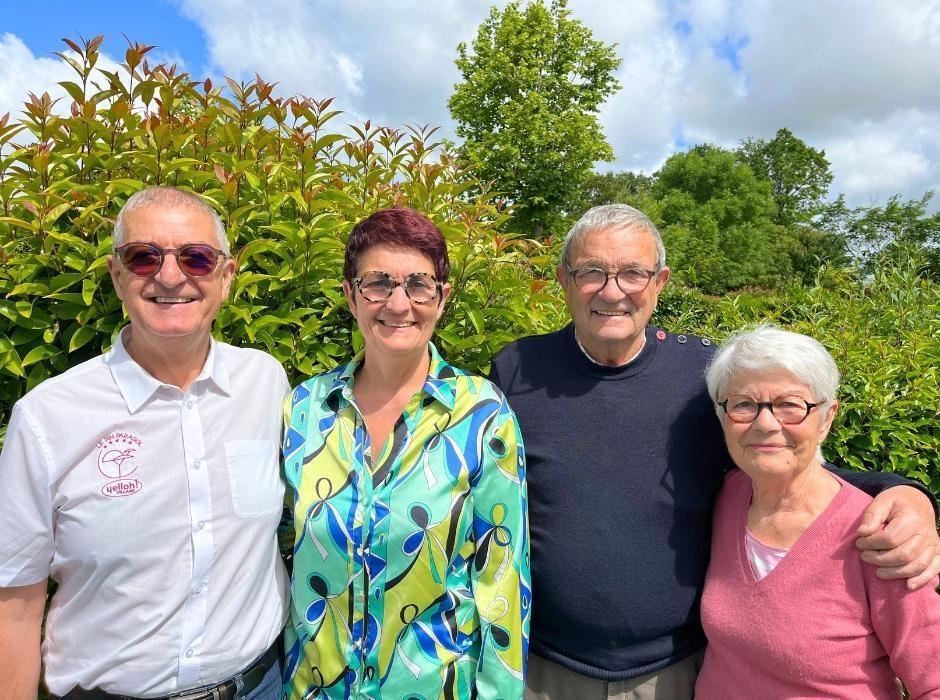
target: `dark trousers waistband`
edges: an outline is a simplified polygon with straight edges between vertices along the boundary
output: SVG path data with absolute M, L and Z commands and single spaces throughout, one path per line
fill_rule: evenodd
M 232 678 L 216 685 L 193 689 L 156 699 L 157 700 L 233 700 L 246 695 L 256 688 L 271 668 L 277 664 L 280 656 L 280 639 L 278 639 L 257 659 L 246 667 L 246 669 Z M 142 700 L 135 696 L 109 693 L 98 688 L 86 689 L 77 686 L 62 696 L 50 696 L 51 700 Z

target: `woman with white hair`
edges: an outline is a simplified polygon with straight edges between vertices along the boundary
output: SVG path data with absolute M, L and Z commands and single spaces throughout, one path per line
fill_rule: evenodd
M 714 357 L 705 375 L 710 396 L 714 400 L 730 454 L 738 468 L 727 475 L 715 509 L 711 557 L 701 607 L 708 647 L 696 688 L 696 698 L 899 698 L 895 677 L 900 677 L 913 698 L 940 698 L 940 599 L 935 590 L 937 582 L 910 593 L 902 581 L 878 579 L 875 568 L 862 562 L 855 549 L 856 529 L 871 498 L 825 469 L 820 449 L 837 411 L 838 369 L 823 345 L 809 337 L 763 325 L 730 337 Z

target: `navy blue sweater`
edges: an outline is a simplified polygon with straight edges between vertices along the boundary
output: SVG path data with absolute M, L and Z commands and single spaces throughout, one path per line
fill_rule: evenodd
M 647 327 L 646 345 L 638 357 L 623 367 L 609 368 L 593 364 L 578 347 L 570 325 L 559 332 L 520 339 L 504 348 L 492 363 L 491 378 L 506 395 L 519 420 L 526 451 L 530 518 L 533 604 L 531 651 L 583 675 L 609 680 L 633 678 L 665 667 L 700 649 L 706 643 L 699 621 L 699 602 L 709 557 L 712 508 L 729 461 L 719 424 L 704 384 L 704 368 L 714 349 L 699 338 L 672 335 Z M 905 481 L 881 474 L 874 490 Z M 857 474 L 851 481 L 871 492 L 871 484 Z

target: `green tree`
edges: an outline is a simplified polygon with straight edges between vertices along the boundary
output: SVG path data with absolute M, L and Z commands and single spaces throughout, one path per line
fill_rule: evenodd
M 731 152 L 712 145 L 699 145 L 688 151 L 672 155 L 657 174 L 652 190 L 657 202 L 649 213 L 660 224 L 672 267 L 681 279 L 710 293 L 719 293 L 749 285 L 768 285 L 789 274 L 788 258 L 779 251 L 776 243 L 782 229 L 773 222 L 774 204 L 769 183 L 759 178 Z
M 541 235 L 551 229 L 588 176 L 595 161 L 612 160 L 613 152 L 602 132 L 597 116 L 598 108 L 619 86 L 612 73 L 621 64 L 612 47 L 592 38 L 591 30 L 572 17 L 565 0 L 552 0 L 550 6 L 539 0 L 524 5 L 518 0 L 501 9 L 493 7 L 470 46 L 460 43 L 456 63 L 462 77 L 448 103 L 457 125 L 456 134 L 465 140 L 459 152 L 465 159 L 479 165 L 477 176 L 493 183 L 515 204 L 513 226 L 526 234 Z
M 603 174 L 593 173 L 587 178 L 569 205 L 569 218 L 572 222 L 578 218 L 587 210 L 595 206 L 617 203 L 629 204 L 643 211 L 650 206 L 654 179 L 652 176 L 628 171 L 614 172 L 609 171 Z
M 807 222 L 818 209 L 827 193 L 833 178 L 824 151 L 812 148 L 786 128 L 780 128 L 772 140 L 754 139 L 745 139 L 736 153 L 751 167 L 755 174 L 771 183 L 773 196 L 776 206 L 775 223 L 786 226 Z
M 920 250 L 929 274 L 935 279 L 940 279 L 940 212 L 928 214 L 928 209 L 934 192 L 929 191 L 917 199 L 903 200 L 900 194 L 892 195 L 884 206 L 864 206 L 853 208 L 846 204 L 844 195 L 840 195 L 835 201 L 822 209 L 816 220 L 817 227 L 842 238 L 850 255 L 858 261 L 865 270 L 872 272 L 879 263 L 894 255 L 907 255 L 902 251 L 912 247 Z
M 738 150 L 738 154 L 744 162 L 748 164 L 757 176 L 770 181 L 777 209 L 774 221 L 784 226 L 808 221 L 819 207 L 828 192 L 832 177 L 825 151 L 818 150 L 797 137 L 788 129 L 779 129 L 774 137 L 768 141 L 761 139 L 745 139 Z

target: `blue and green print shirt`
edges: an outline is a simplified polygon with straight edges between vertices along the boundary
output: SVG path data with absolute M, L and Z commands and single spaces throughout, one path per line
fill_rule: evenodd
M 286 693 L 291 699 L 342 698 L 515 700 L 522 697 L 531 604 L 524 453 L 517 420 L 501 393 L 488 381 L 448 365 L 430 344 L 431 361 L 426 384 L 411 399 L 380 454 L 372 454 L 369 436 L 353 396 L 354 373 L 362 358 L 300 384 L 290 396 L 284 450 L 285 479 L 293 491 L 293 565 L 291 615 L 286 632 Z

